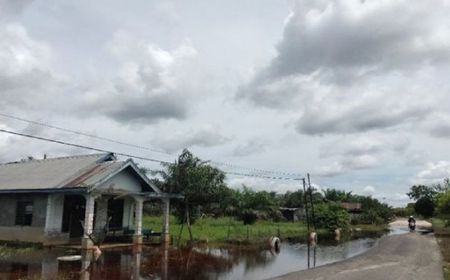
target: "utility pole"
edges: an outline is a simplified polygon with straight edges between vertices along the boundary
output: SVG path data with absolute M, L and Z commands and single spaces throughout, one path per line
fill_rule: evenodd
M 309 235 L 310 228 L 309 223 L 309 218 L 308 209 L 307 200 L 306 183 L 305 178 L 302 179 L 303 183 L 304 196 L 303 194 L 304 202 L 304 204 L 306 219 L 308 235 Z
M 315 224 L 315 220 L 314 205 L 312 195 L 312 191 L 310 179 L 310 175 L 308 172 L 307 176 L 309 192 L 311 206 L 312 222 L 314 230 L 315 231 L 316 229 Z

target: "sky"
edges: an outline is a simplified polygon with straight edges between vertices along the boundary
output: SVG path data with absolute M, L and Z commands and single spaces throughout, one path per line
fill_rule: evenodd
M 222 163 L 221 167 L 229 171 L 262 175 L 257 169 L 298 174 L 310 173 L 313 184 L 319 188 L 335 188 L 375 197 L 394 206 L 401 206 L 408 202 L 406 193 L 412 184 L 437 184 L 450 175 L 450 96 L 448 79 L 450 72 L 450 1 L 437 0 L 431 5 L 426 1 L 388 0 L 290 0 L 248 0 L 230 1 L 206 0 L 185 1 L 143 0 L 126 1 L 108 0 L 89 1 L 47 0 L 0 0 L 0 113 L 14 116 L 150 148 L 140 149 L 69 133 L 0 116 L 0 128 L 130 154 L 173 161 L 183 148 L 189 148 L 197 157 Z M 32 156 L 37 158 L 89 153 L 84 150 L 0 133 L 0 163 Z M 235 188 L 245 184 L 255 189 L 282 192 L 301 188 L 300 181 L 268 179 L 228 175 L 228 183 Z M 158 168 L 156 163 L 137 161 L 143 166 Z

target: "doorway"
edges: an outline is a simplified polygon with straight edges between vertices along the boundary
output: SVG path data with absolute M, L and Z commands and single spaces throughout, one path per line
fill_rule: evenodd
M 83 224 L 85 217 L 85 204 L 86 202 L 84 196 L 80 195 L 66 195 L 64 198 L 63 217 L 62 228 L 62 232 L 69 233 L 69 238 L 75 238 L 82 237 L 84 232 L 83 228 Z
M 109 228 L 112 229 L 121 229 L 123 226 L 123 218 L 124 204 L 124 200 L 122 199 L 116 199 L 112 198 L 108 200 L 108 208 L 107 213 L 109 221 Z

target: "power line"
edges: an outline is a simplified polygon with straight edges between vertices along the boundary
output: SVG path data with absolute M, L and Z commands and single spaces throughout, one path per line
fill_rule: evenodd
M 92 147 L 74 143 L 43 137 L 24 133 L 21 133 L 9 130 L 4 129 L 0 129 L 0 132 L 23 137 L 44 141 L 58 144 L 80 148 L 100 152 L 109 153 L 113 153 L 117 155 L 122 156 L 148 161 L 160 163 L 171 164 L 171 162 L 166 161 L 157 159 L 139 156 L 134 155 L 126 153 L 118 152 L 114 152 L 109 150 Z M 224 173 L 231 175 L 243 176 L 250 177 L 255 177 L 267 179 L 282 180 L 301 180 L 297 178 L 279 177 L 275 177 L 259 175 L 241 173 L 237 172 L 232 172 L 224 171 Z
M 161 150 L 156 149 L 143 146 L 139 145 L 132 144 L 120 141 L 105 137 L 95 135 L 76 130 L 68 129 L 61 127 L 52 125 L 45 123 L 27 119 L 22 118 L 2 113 L 0 113 L 0 116 L 32 124 L 40 126 L 54 129 L 83 136 L 101 140 L 109 142 L 123 145 L 131 147 L 150 151 L 163 154 L 170 155 L 172 154 L 170 154 Z
M 76 130 L 70 129 L 65 128 L 41 122 L 27 119 L 3 113 L 0 113 L 0 116 L 7 118 L 16 120 L 40 126 L 54 129 L 83 136 L 101 140 L 126 146 L 149 151 L 167 155 L 174 156 L 174 155 L 164 151 L 140 145 L 133 144 L 105 137 L 91 134 Z M 247 170 L 251 172 L 258 173 L 269 174 L 285 176 L 290 177 L 303 178 L 302 174 L 275 171 L 246 167 L 234 164 L 226 163 L 218 161 L 214 161 L 210 160 L 209 162 L 214 165 L 218 166 L 222 166 L 234 169 L 242 169 Z M 265 174 L 260 176 L 266 176 Z M 260 174 L 253 174 L 258 175 Z
M 49 142 L 65 145 L 79 148 L 91 150 L 99 152 L 109 153 L 113 153 L 117 155 L 135 158 L 138 159 L 149 161 L 160 163 L 171 163 L 171 162 L 155 159 L 145 157 L 137 156 L 119 152 L 115 152 L 108 150 L 92 147 L 87 146 L 53 139 L 37 136 L 29 134 L 21 133 L 3 129 L 0 129 L 0 132 L 2 132 L 14 135 L 30 138 Z

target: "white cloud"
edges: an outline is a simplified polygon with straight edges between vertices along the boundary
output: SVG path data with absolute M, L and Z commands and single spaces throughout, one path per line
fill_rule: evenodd
M 166 152 L 173 153 L 180 150 L 184 148 L 201 147 L 211 147 L 223 145 L 231 140 L 229 137 L 222 135 L 218 127 L 213 127 L 208 125 L 195 129 L 191 129 L 179 131 L 172 132 L 168 135 L 159 135 L 153 139 L 152 143 L 156 144 L 159 147 L 163 148 Z
M 364 186 L 363 193 L 363 194 L 368 195 L 373 195 L 377 192 L 376 191 L 375 187 L 371 186 L 366 186 L 365 188 Z
M 424 169 L 417 173 L 410 181 L 414 184 L 430 184 L 442 182 L 446 178 L 450 178 L 450 161 L 441 160 L 443 161 L 431 162 L 427 163 Z

